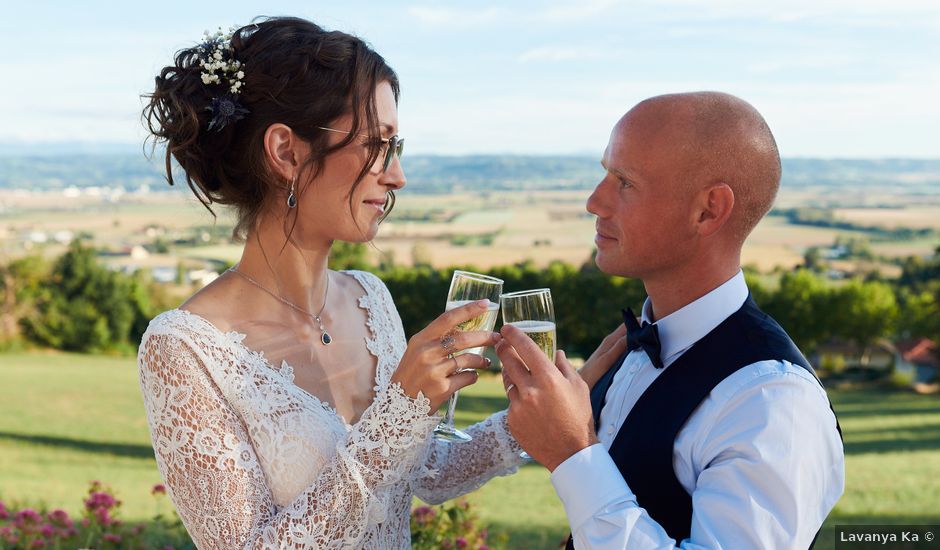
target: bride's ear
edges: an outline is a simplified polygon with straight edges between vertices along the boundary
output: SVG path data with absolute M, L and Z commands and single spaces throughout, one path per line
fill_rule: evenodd
M 304 143 L 293 131 L 289 126 L 281 123 L 274 123 L 266 129 L 263 142 L 266 162 L 271 174 L 284 181 L 293 181 L 303 158 Z

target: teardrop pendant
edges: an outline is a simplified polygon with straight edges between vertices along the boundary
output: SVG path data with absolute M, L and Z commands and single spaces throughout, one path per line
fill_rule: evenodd
M 332 338 L 328 332 L 324 331 L 321 336 L 321 341 L 323 345 L 327 345 L 331 344 L 332 340 Z
M 293 192 L 291 192 L 288 197 L 287 200 L 287 204 L 290 209 L 296 208 L 297 204 L 297 200 Z

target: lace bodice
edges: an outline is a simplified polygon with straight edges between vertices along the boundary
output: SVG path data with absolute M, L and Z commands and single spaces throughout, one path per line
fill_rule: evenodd
M 286 362 L 275 368 L 262 355 L 243 346 L 244 334 L 222 332 L 200 316 L 179 309 L 167 311 L 151 321 L 139 349 L 138 368 L 157 464 L 184 524 L 199 549 L 288 548 L 363 548 L 390 549 L 410 547 L 409 513 L 413 494 L 434 504 L 475 489 L 491 477 L 511 473 L 520 465 L 519 448 L 509 433 L 503 411 L 468 429 L 475 439 L 470 443 L 452 444 L 436 441 L 431 435 L 439 416 L 429 414 L 430 402 L 421 395 L 412 400 L 391 379 L 406 346 L 402 323 L 386 287 L 376 276 L 363 272 L 349 271 L 365 290 L 358 305 L 366 310 L 371 337 L 364 344 L 377 359 L 374 400 L 354 425 L 347 424 L 332 408 L 293 383 L 293 370 Z

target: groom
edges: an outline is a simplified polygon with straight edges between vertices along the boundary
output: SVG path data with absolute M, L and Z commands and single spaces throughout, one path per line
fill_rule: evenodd
M 508 424 L 515 438 L 532 457 L 551 471 L 551 480 L 565 508 L 573 536 L 568 545 L 580 550 L 690 546 L 697 548 L 808 548 L 844 489 L 844 460 L 840 432 L 825 392 L 805 358 L 775 321 L 759 310 L 751 298 L 739 262 L 744 240 L 770 208 L 778 190 L 781 168 L 776 143 L 764 119 L 750 104 L 727 94 L 704 92 L 659 96 L 641 102 L 622 117 L 613 130 L 602 161 L 606 174 L 587 201 L 587 210 L 596 216 L 597 266 L 608 274 L 642 279 L 648 294 L 638 322 L 633 312 L 624 311 L 628 352 L 601 376 L 579 376 L 560 351 L 554 366 L 520 330 L 504 325 L 497 351 L 503 363 L 510 402 Z

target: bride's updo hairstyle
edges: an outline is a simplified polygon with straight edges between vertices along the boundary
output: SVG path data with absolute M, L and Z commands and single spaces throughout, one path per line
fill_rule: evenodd
M 210 203 L 233 206 L 238 217 L 232 236 L 243 240 L 261 212 L 277 199 L 285 210 L 289 184 L 267 168 L 263 142 L 265 132 L 272 124 L 283 123 L 311 146 L 312 153 L 301 169 L 302 180 L 317 176 L 327 156 L 359 138 L 357 134 L 368 135 L 368 159 L 350 188 L 350 196 L 374 164 L 382 149 L 375 104 L 375 92 L 379 82 L 388 81 L 398 102 L 400 86 L 396 75 L 383 58 L 361 39 L 346 33 L 327 30 L 300 18 L 279 17 L 259 19 L 254 23 L 234 30 L 222 46 L 233 70 L 229 79 L 207 80 L 205 62 L 212 62 L 211 42 L 178 51 L 173 64 L 162 69 L 156 78 L 154 93 L 144 96 L 148 101 L 142 115 L 155 145 L 166 145 L 166 178 L 172 186 L 174 182 L 171 158 L 177 160 L 193 193 L 214 216 Z M 328 146 L 328 132 L 320 130 L 344 115 L 352 115 L 352 130 L 341 142 Z M 226 106 L 219 107 L 219 98 L 233 98 Z M 390 193 L 386 216 L 395 200 Z M 304 185 L 298 184 L 296 194 L 302 193 Z

